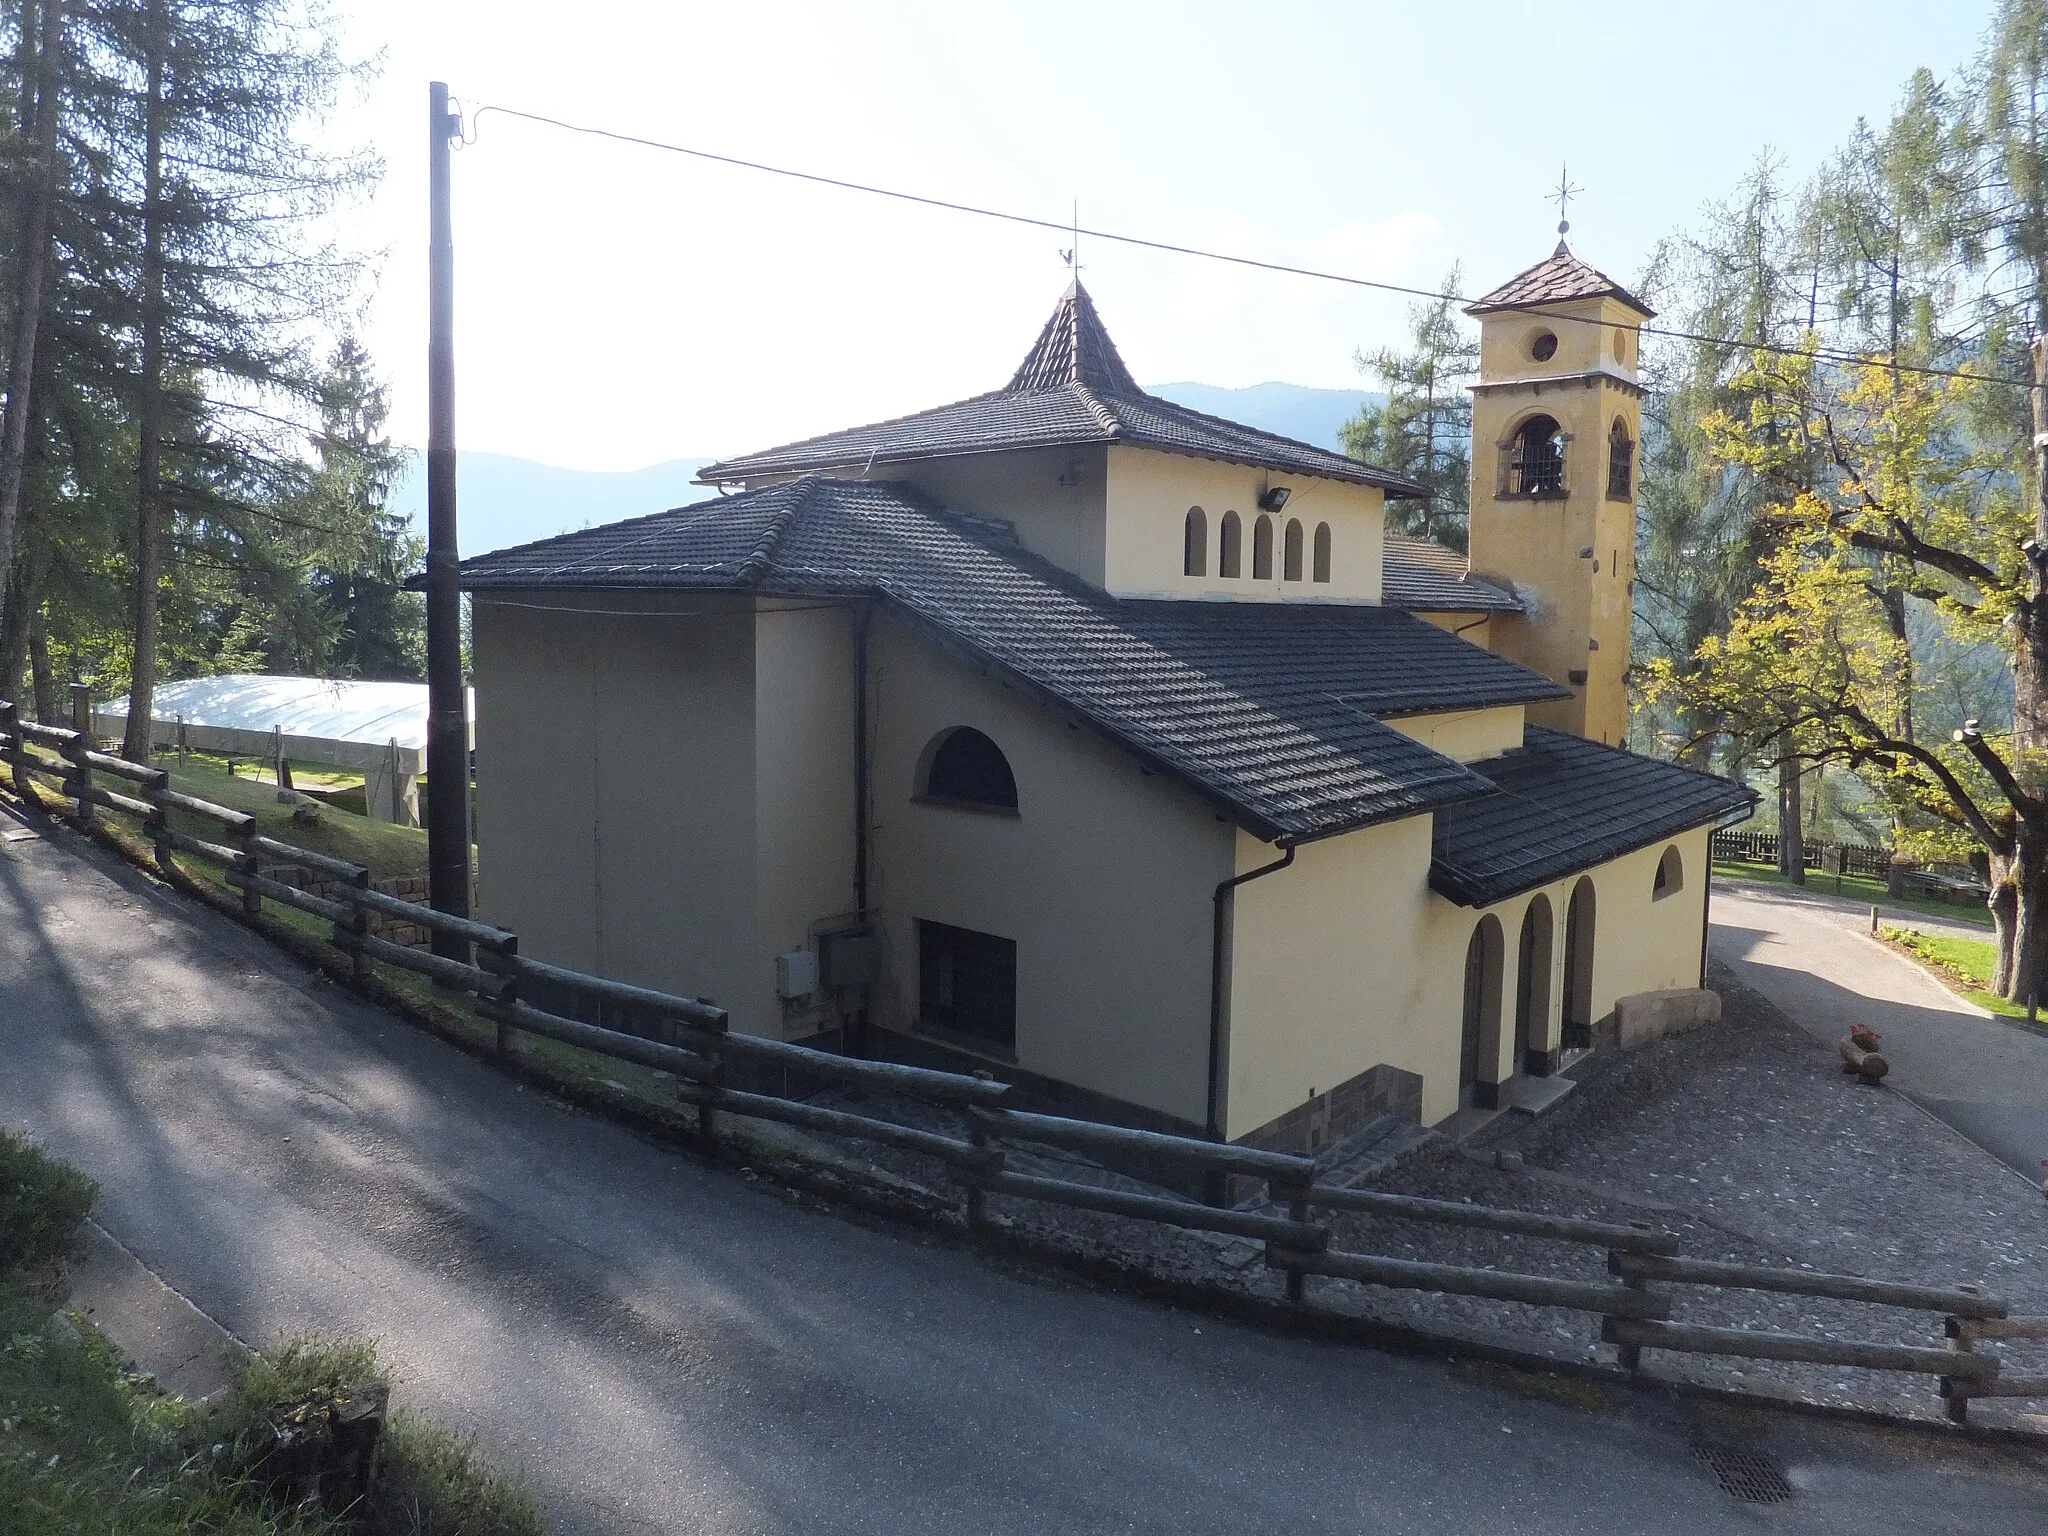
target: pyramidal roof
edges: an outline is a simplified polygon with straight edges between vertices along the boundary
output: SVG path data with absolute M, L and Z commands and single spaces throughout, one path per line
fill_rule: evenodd
M 1026 394 L 1070 384 L 1081 384 L 1114 394 L 1143 394 L 1108 334 L 1091 299 L 1077 278 L 1069 287 L 1040 332 L 1039 337 L 1003 391 L 1007 395 Z
M 1062 445 L 1119 443 L 1380 488 L 1391 497 L 1425 497 L 1427 489 L 1412 479 L 1321 448 L 1187 408 L 1143 391 L 1124 363 L 1085 288 L 1076 280 L 1067 289 L 1009 382 L 996 391 L 912 415 L 816 437 L 708 466 L 699 475 L 701 483 L 718 484 L 815 471 L 864 474 L 880 465 Z
M 1656 312 L 1611 278 L 1574 256 L 1561 237 L 1553 254 L 1466 307 L 1465 314 L 1476 315 L 1598 297 L 1612 297 L 1632 307 L 1646 318 L 1652 318 Z

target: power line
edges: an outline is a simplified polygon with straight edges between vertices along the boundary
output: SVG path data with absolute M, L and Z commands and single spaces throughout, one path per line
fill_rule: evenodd
M 570 121 L 509 106 L 490 104 L 479 107 L 469 121 L 494 113 L 573 133 L 785 178 L 962 214 L 1166 253 L 1435 301 L 1465 304 L 1475 302 L 1466 296 L 1237 255 L 1039 217 L 803 171 Z M 1517 307 L 1521 312 L 1565 323 L 1591 325 L 1692 343 L 1842 364 L 1869 364 L 1870 356 L 1831 346 L 1810 348 L 1736 339 L 1651 325 L 1629 326 L 1621 322 L 1568 314 L 1534 305 Z M 1891 362 L 1884 365 L 1893 371 L 1927 377 L 1962 379 L 2030 389 L 2031 382 L 1970 370 Z

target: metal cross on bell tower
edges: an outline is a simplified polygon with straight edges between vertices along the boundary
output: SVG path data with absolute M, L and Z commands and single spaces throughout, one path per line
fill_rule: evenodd
M 1585 190 L 1569 181 L 1567 165 L 1561 163 L 1560 181 L 1557 187 L 1548 197 L 1557 201 L 1560 216 L 1557 231 L 1560 238 L 1560 250 L 1570 227 L 1566 215 L 1569 198 Z

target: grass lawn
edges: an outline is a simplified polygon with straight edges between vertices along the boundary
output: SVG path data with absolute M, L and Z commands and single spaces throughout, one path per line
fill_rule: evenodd
M 540 1519 L 525 1489 L 480 1461 L 470 1443 L 397 1412 L 386 1429 L 379 1489 L 345 1524 L 317 1512 L 285 1512 L 268 1502 L 252 1471 L 275 1426 L 304 1405 L 330 1402 L 338 1392 L 382 1377 L 371 1350 L 350 1344 L 296 1344 L 256 1359 L 222 1401 L 203 1409 L 166 1395 L 130 1368 L 103 1334 L 61 1313 L 56 1271 L 97 1192 L 91 1181 L 12 1134 L 0 1129 L 0 1465 L 0 1531 L 46 1536 L 342 1536 L 544 1536 Z
M 309 825 L 293 821 L 293 806 L 278 802 L 276 783 L 251 776 L 245 769 L 230 777 L 223 763 L 194 754 L 181 766 L 174 757 L 158 758 L 158 764 L 171 770 L 172 788 L 257 817 L 260 831 L 271 837 L 369 866 L 375 879 L 427 873 L 427 840 L 425 830 L 398 826 L 325 805 L 318 807 L 318 821 Z M 196 835 L 219 839 L 220 829 L 204 819 L 179 815 L 173 824 Z M 294 777 L 312 780 L 314 774 L 294 769 Z
M 1879 937 L 1916 957 L 1947 980 L 1965 999 L 2002 1017 L 2026 1019 L 2028 1010 L 1988 990 L 1995 969 L 1996 947 L 1994 943 L 1927 934 L 1888 926 L 1881 929 Z
M 1949 903 L 1918 894 L 1888 895 L 1884 882 L 1867 876 L 1846 873 L 1840 879 L 1840 894 L 1847 899 L 1913 911 L 1990 930 L 1990 914 L 1978 903 Z M 1792 884 L 1772 864 L 1715 860 L 1713 870 L 1717 876 L 1778 885 Z M 1823 894 L 1835 894 L 1836 877 L 1809 870 L 1804 888 Z

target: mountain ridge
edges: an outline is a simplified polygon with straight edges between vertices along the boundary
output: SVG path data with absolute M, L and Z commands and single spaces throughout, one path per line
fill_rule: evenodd
M 716 493 L 693 482 L 710 457 L 680 457 L 632 470 L 592 471 L 569 469 L 510 454 L 463 449 L 456 460 L 460 547 L 465 555 L 481 554 L 706 499 Z M 1272 381 L 1238 389 L 1182 381 L 1149 387 L 1151 392 L 1188 408 L 1341 452 L 1341 428 L 1362 406 L 1382 404 L 1384 396 L 1364 391 L 1315 388 Z M 425 533 L 425 478 L 421 453 L 407 449 L 405 466 L 394 481 L 387 505 Z

